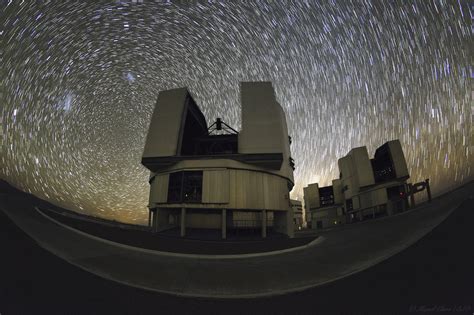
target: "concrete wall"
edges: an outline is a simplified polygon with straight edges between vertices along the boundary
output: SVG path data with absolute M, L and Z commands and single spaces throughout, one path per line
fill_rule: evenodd
M 220 170 L 205 170 L 203 173 L 203 182 L 202 199 L 202 203 L 209 203 L 228 204 L 230 196 L 230 189 L 229 170 L 225 169 Z
M 330 210 L 321 210 L 317 211 L 312 211 L 312 219 L 317 220 L 321 218 L 323 218 L 329 216 Z
M 158 227 L 165 227 L 169 226 L 170 217 L 169 219 L 170 214 L 174 212 L 167 209 L 158 209 L 157 212 L 156 216 L 157 224 Z
M 188 92 L 185 88 L 163 91 L 159 93 L 156 105 L 153 113 L 146 140 L 143 157 L 152 157 L 173 156 L 177 154 L 178 146 L 183 114 L 185 107 L 185 102 Z
M 285 234 L 292 238 L 293 236 L 294 238 L 294 233 L 293 214 L 291 210 L 290 211 L 284 212 L 274 212 L 274 227 L 275 231 Z
M 334 203 L 337 204 L 342 204 L 344 201 L 344 195 L 342 189 L 342 181 L 339 179 L 337 179 L 332 181 L 333 191 L 334 199 Z
M 356 179 L 357 186 L 358 188 L 368 186 L 375 184 L 374 176 L 371 163 L 368 154 L 366 146 L 362 147 L 355 148 L 350 151 L 350 155 L 352 159 L 354 167 Z
M 318 229 L 317 221 L 321 221 L 322 225 L 322 228 L 326 228 L 340 225 L 346 223 L 346 218 L 342 211 L 342 205 L 335 205 L 331 207 L 320 208 L 322 209 L 316 211 L 312 211 L 312 229 Z M 337 222 L 336 224 L 333 222 Z
M 386 188 L 379 188 L 381 189 L 376 189 L 372 191 L 371 192 L 371 202 L 370 206 L 376 206 L 386 204 L 388 200 Z
M 352 197 L 353 201 L 353 206 L 354 210 L 359 209 L 371 208 L 382 205 L 387 204 L 388 200 L 387 191 L 387 184 L 383 184 L 372 189 L 368 191 L 364 192 Z M 394 185 L 392 181 L 391 183 L 392 187 Z M 394 184 L 398 186 L 398 183 Z
M 342 174 L 342 187 L 345 187 L 344 196 L 345 200 L 351 198 L 359 192 L 361 187 L 369 186 L 375 184 L 371 163 L 367 152 L 367 148 L 365 146 L 352 149 L 346 156 L 338 160 L 339 169 Z
M 187 210 L 186 215 L 186 228 L 203 228 L 216 229 L 220 229 L 222 225 L 222 215 L 220 211 L 216 211 L 216 213 L 193 213 L 192 210 Z
M 388 144 L 391 155 L 397 179 L 404 178 L 409 178 L 409 174 L 407 165 L 400 141 L 397 139 L 398 140 L 389 141 Z
M 158 174 L 158 175 L 154 177 L 151 184 L 150 184 L 149 207 L 153 208 L 156 203 L 162 203 L 167 202 L 168 190 L 169 178 L 169 174 Z
M 276 100 L 274 91 L 271 82 L 241 82 L 241 89 L 242 119 L 242 129 L 239 134 L 238 139 L 238 153 L 283 153 L 283 162 L 280 170 L 281 174 L 289 179 L 293 185 L 294 181 L 293 176 L 293 170 L 290 166 L 290 145 L 288 135 L 288 131 L 285 114 L 282 108 Z
M 258 221 L 262 219 L 262 212 L 260 211 L 233 211 L 233 220 L 243 220 Z M 266 211 L 267 222 L 274 220 L 274 215 L 272 211 Z
M 287 183 L 287 179 L 268 173 L 237 169 L 203 169 L 203 177 L 202 204 L 190 204 L 189 207 L 200 208 L 211 208 L 269 210 L 290 211 L 291 208 Z M 149 207 L 181 207 L 181 204 L 168 205 L 167 200 L 169 173 L 157 174 L 151 185 L 150 202 Z M 194 168 L 192 170 L 198 170 Z
M 231 191 L 228 208 L 258 209 L 277 210 L 290 211 L 291 209 L 289 197 L 289 193 L 286 179 L 271 174 L 242 170 L 230 170 L 230 187 Z
M 348 155 L 344 157 L 343 157 L 338 160 L 338 165 L 341 175 L 342 173 L 341 184 L 342 185 L 344 192 L 344 199 L 348 199 L 355 194 L 356 190 L 355 185 L 355 183 L 353 183 L 353 172 L 354 174 L 353 168 L 353 164 L 350 156 Z
M 318 208 L 320 207 L 319 187 L 317 183 L 312 183 L 314 184 L 309 184 L 308 186 L 303 188 L 304 192 L 305 208 L 307 211 L 311 211 L 311 209 Z
M 363 193 L 359 195 L 360 204 L 360 208 L 367 208 L 372 206 L 372 192 L 366 192 L 368 193 Z
M 361 207 L 360 200 L 360 196 L 358 195 L 356 195 L 351 198 L 353 203 L 353 208 L 354 210 L 362 208 Z

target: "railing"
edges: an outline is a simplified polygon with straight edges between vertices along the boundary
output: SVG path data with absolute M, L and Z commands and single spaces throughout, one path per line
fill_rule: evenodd
M 289 164 L 292 169 L 295 170 L 295 162 L 294 160 L 290 155 L 289 160 Z
M 262 225 L 262 220 L 233 220 L 232 225 L 229 227 L 238 228 L 260 228 Z M 266 225 L 267 227 L 271 226 L 270 227 L 274 225 L 274 220 L 267 220 Z

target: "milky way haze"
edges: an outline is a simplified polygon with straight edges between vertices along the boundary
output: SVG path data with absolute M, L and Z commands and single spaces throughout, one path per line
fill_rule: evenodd
M 0 96 L 2 129 L 1 164 L 0 177 L 19 187 L 40 197 L 74 210 L 124 221 L 145 222 L 149 188 L 147 180 L 149 173 L 140 163 L 148 126 L 159 91 L 185 86 L 189 88 L 210 123 L 219 116 L 236 129 L 240 128 L 239 81 L 273 81 L 277 98 L 286 112 L 290 135 L 293 139 L 292 154 L 296 162 L 294 197 L 302 198 L 302 187 L 314 181 L 324 185 L 338 177 L 337 160 L 354 147 L 366 145 L 371 157 L 376 147 L 389 140 L 399 138 L 405 153 L 413 182 L 430 178 L 435 194 L 473 178 L 471 116 L 472 44 L 471 20 L 474 15 L 467 1 L 320 1 L 316 2 L 252 1 L 206 2 L 180 1 L 169 4 L 144 1 L 136 3 L 118 2 L 93 4 L 80 1 L 52 1 L 48 4 L 24 1 L 4 1 L 1 5 L 0 28 Z

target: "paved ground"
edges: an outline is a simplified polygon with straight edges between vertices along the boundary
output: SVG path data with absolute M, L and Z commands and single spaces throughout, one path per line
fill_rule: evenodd
M 222 297 L 273 294 L 298 289 L 342 277 L 367 267 L 391 255 L 418 239 L 441 221 L 473 191 L 473 182 L 462 188 L 435 200 L 432 205 L 397 216 L 355 225 L 340 231 L 335 230 L 325 233 L 325 242 L 306 250 L 275 256 L 240 259 L 212 260 L 176 258 L 129 251 L 89 239 L 60 227 L 32 211 L 32 200 L 25 200 L 20 196 L 8 195 L 8 201 L 0 204 L 12 219 L 43 246 L 76 265 L 107 278 L 135 285 L 178 294 L 210 296 L 218 295 Z M 463 204 L 465 216 L 472 218 L 472 199 Z M 457 255 L 463 257 L 460 263 L 454 255 L 452 261 L 462 265 L 466 260 L 466 254 L 458 251 L 460 246 L 449 242 L 450 246 L 458 246 Z M 466 268 L 461 272 L 470 274 L 470 292 L 472 292 L 472 269 Z M 451 233 L 443 236 L 450 240 L 451 234 L 464 233 L 451 226 Z M 406 276 L 395 267 L 391 272 L 401 278 Z M 447 266 L 439 266 L 440 270 L 450 271 L 456 265 L 452 264 Z M 446 261 L 445 255 L 435 255 L 436 260 Z M 351 298 L 347 295 L 340 295 L 341 301 Z M 467 237 L 461 249 L 467 250 Z M 418 265 L 416 260 L 410 260 L 415 269 Z M 378 286 L 378 281 L 365 284 Z M 349 294 L 357 295 L 360 288 Z M 371 296 L 366 296 L 367 302 L 372 301 Z M 290 294 L 285 297 L 291 296 L 295 298 L 300 295 Z M 268 298 L 259 301 L 276 301 Z M 306 295 L 310 290 L 300 293 Z
M 212 254 L 216 255 L 229 254 L 238 254 L 266 252 L 291 248 L 305 245 L 316 239 L 315 236 L 309 237 L 290 239 L 281 234 L 271 235 L 265 240 L 255 240 L 255 236 L 250 240 L 240 240 L 232 239 L 213 241 L 209 240 L 203 241 L 204 240 L 183 239 L 178 236 L 158 234 L 152 234 L 151 232 L 128 229 L 122 229 L 97 223 L 80 220 L 61 215 L 55 212 L 41 209 L 43 213 L 60 222 L 87 233 L 109 240 L 137 247 L 169 252 L 195 254 Z M 211 234 L 216 233 L 220 235 L 221 231 L 210 231 Z M 209 235 L 197 234 L 197 236 L 205 237 Z
M 472 247 L 474 214 L 472 200 L 468 200 L 445 221 L 409 248 L 366 270 L 329 284 L 300 292 L 276 297 L 253 299 L 200 299 L 177 297 L 141 290 L 111 282 L 84 271 L 69 264 L 43 249 L 17 227 L 4 213 L 0 210 L 0 244 L 4 254 L 0 260 L 0 313 L 4 315 L 15 314 L 211 314 L 370 314 L 473 314 L 474 278 Z M 304 270 L 293 270 L 290 272 L 304 272 Z

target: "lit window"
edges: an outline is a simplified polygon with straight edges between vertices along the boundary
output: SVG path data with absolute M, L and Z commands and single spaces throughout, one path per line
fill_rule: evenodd
M 179 172 L 171 173 L 169 177 L 168 196 L 168 203 L 200 203 L 202 200 L 202 171 L 185 171 Z

